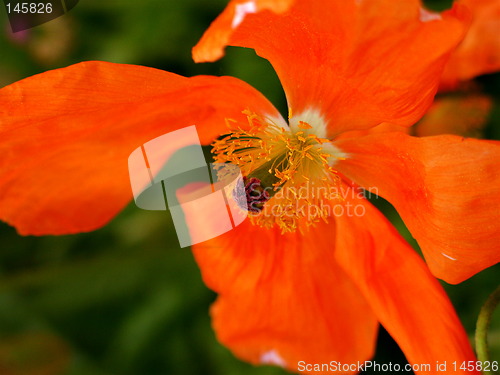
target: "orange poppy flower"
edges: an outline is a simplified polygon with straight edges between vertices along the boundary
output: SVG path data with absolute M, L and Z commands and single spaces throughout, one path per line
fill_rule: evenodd
M 395 206 L 421 247 L 434 274 L 448 282 L 457 283 L 498 262 L 498 228 L 491 225 L 498 186 L 486 186 L 485 181 L 495 182 L 498 178 L 493 167 L 500 157 L 498 142 L 481 142 L 452 137 L 415 139 L 401 134 L 370 132 L 370 137 L 352 137 L 368 133 L 352 131 L 371 128 L 383 122 L 409 127 L 420 118 L 432 101 L 435 88 L 432 81 L 437 79 L 451 49 L 442 50 L 460 40 L 464 29 L 452 23 L 451 14 L 466 19 L 462 7 L 456 6 L 452 12 L 437 14 L 424 10 L 414 1 L 404 1 L 397 5 L 384 1 L 355 3 L 349 1 L 342 4 L 335 2 L 331 7 L 297 4 L 296 11 L 280 16 L 270 14 L 248 15 L 249 20 L 235 30 L 228 42 L 233 45 L 253 48 L 272 63 L 284 87 L 292 114 L 290 121 L 292 130 L 298 130 L 300 122 L 312 124 L 317 135 L 332 139 L 338 158 L 334 167 L 345 177 L 364 187 L 377 187 L 381 195 Z M 219 29 L 227 29 L 223 15 L 211 27 L 193 50 L 195 61 L 210 61 L 220 57 L 226 41 L 219 38 Z M 319 14 L 323 12 L 336 13 L 340 19 L 334 21 Z M 411 48 L 402 47 L 404 37 L 412 37 Z M 399 30 L 398 35 L 388 35 L 391 28 Z M 461 162 L 464 153 L 468 153 L 467 162 Z M 432 38 L 425 39 L 427 32 L 433 32 Z M 467 194 L 462 194 L 465 183 L 468 187 Z M 482 249 L 481 254 L 474 253 L 478 246 Z M 314 21 L 305 22 L 306 14 Z
M 359 186 L 373 187 L 396 207 L 421 246 L 433 273 L 449 282 L 459 282 L 498 261 L 499 230 L 494 220 L 500 180 L 495 168 L 500 156 L 500 144 L 448 136 L 417 139 L 397 132 L 367 134 L 363 131 L 385 122 L 408 127 L 419 119 L 433 100 L 444 63 L 463 36 L 467 17 L 460 6 L 439 15 L 422 10 L 417 0 L 379 0 L 297 1 L 291 8 L 268 1 L 232 1 L 194 49 L 195 61 L 206 61 L 221 58 L 225 44 L 250 47 L 273 64 L 283 84 L 291 111 L 288 124 L 263 96 L 244 82 L 230 77 L 185 77 L 144 67 L 97 62 L 88 62 L 34 76 L 0 90 L 1 147 L 0 218 L 15 226 L 21 234 L 59 234 L 93 230 L 105 224 L 131 200 L 126 161 L 131 152 L 146 141 L 181 127 L 196 123 L 202 144 L 212 143 L 217 160 L 237 163 L 245 174 L 265 187 L 281 188 L 244 223 L 231 232 L 193 248 L 207 285 L 220 295 L 211 312 L 219 340 L 240 357 L 253 363 L 273 363 L 294 371 L 311 372 L 311 366 L 329 364 L 343 366 L 346 375 L 359 372 L 353 365 L 372 358 L 378 322 L 382 323 L 415 366 L 436 366 L 436 362 L 448 364 L 448 373 L 477 373 L 449 367 L 475 358 L 466 335 L 444 291 L 424 263 L 383 216 L 360 193 Z M 314 182 L 319 190 L 311 195 L 279 196 L 282 191 L 296 192 Z M 197 213 L 184 212 L 189 223 L 196 225 Z M 305 214 L 303 207 L 321 207 Z

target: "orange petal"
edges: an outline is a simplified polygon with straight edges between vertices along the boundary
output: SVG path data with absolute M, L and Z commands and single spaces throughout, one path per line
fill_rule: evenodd
M 458 85 L 460 81 L 466 81 L 480 75 L 496 72 L 500 70 L 500 1 L 496 0 L 460 0 L 459 3 L 465 5 L 472 11 L 473 17 L 472 23 L 468 32 L 464 40 L 453 54 L 445 69 L 441 82 L 443 90 L 455 89 Z
M 130 153 L 147 141 L 170 131 L 196 124 L 202 143 L 208 144 L 217 136 L 226 131 L 225 117 L 245 122 L 247 117 L 240 112 L 246 109 L 279 117 L 278 112 L 261 94 L 245 83 L 230 77 L 200 77 L 187 78 L 163 71 L 137 66 L 95 62 L 88 62 L 34 76 L 0 90 L 0 154 L 0 218 L 14 226 L 23 234 L 62 234 L 93 230 L 105 224 L 127 204 L 132 197 L 127 168 L 127 160 Z
M 228 45 L 254 48 L 258 54 L 272 63 L 282 81 L 290 107 L 296 116 L 311 110 L 318 112 L 328 121 L 331 135 L 347 130 L 365 129 L 386 122 L 407 126 L 414 124 L 423 114 L 431 103 L 446 59 L 463 36 L 468 18 L 461 6 L 440 15 L 423 11 L 418 0 L 395 1 L 391 0 L 366 1 L 344 0 L 326 2 L 317 0 L 297 0 L 290 10 L 282 14 L 265 11 L 247 15 L 241 23 L 233 27 L 220 18 L 209 29 L 193 51 L 195 62 L 212 61 L 220 57 L 219 49 L 225 46 L 210 44 L 206 40 L 215 40 L 218 33 L 231 33 Z
M 445 96 L 435 100 L 430 109 L 419 123 L 415 127 L 415 135 L 420 136 L 426 136 L 448 134 L 481 138 L 482 130 L 486 124 L 493 106 L 493 101 L 489 96 L 478 94 L 469 94 L 471 95 L 453 96 Z
M 415 371 L 416 374 L 439 374 L 435 363 L 446 363 L 447 369 L 446 374 L 481 374 L 477 371 L 453 371 L 452 362 L 476 361 L 470 343 L 453 307 L 440 284 L 431 274 L 423 261 L 398 234 L 394 228 L 377 209 L 363 199 L 359 199 L 353 192 L 346 197 L 346 204 L 351 204 L 351 209 L 341 216 L 337 217 L 336 258 L 352 278 L 369 302 L 378 319 L 396 341 L 411 364 L 421 366 L 427 364 L 431 366 L 428 370 Z
M 278 13 L 282 13 L 288 10 L 295 0 L 231 0 L 226 8 L 210 26 L 210 32 L 206 32 L 202 37 L 197 46 L 193 47 L 193 58 L 198 62 L 218 60 L 224 56 L 224 48 L 228 45 L 232 34 L 235 27 L 239 26 L 244 20 L 248 14 L 269 10 Z
M 281 235 L 279 230 L 264 229 L 253 225 L 247 220 L 233 231 L 204 244 L 194 246 L 195 257 L 200 266 L 205 283 L 220 295 L 212 310 L 213 324 L 220 342 L 228 347 L 239 357 L 254 364 L 275 364 L 297 373 L 301 361 L 308 363 L 328 363 L 336 361 L 349 364 L 367 360 L 373 355 L 376 338 L 377 323 L 369 308 L 350 279 L 334 260 L 334 251 L 331 240 L 333 225 L 321 224 L 304 236 L 298 233 Z M 192 220 L 196 214 L 192 216 L 187 213 L 188 221 Z M 325 371 L 317 374 L 326 374 L 331 372 Z
M 450 283 L 458 283 L 499 261 L 500 228 L 498 218 L 498 204 L 500 193 L 500 174 L 497 169 L 500 158 L 500 142 L 467 139 L 451 135 L 421 138 L 415 138 L 399 133 L 388 133 L 341 140 L 335 143 L 346 154 L 346 159 L 338 162 L 336 168 L 349 178 L 362 186 L 376 191 L 394 205 L 414 237 L 418 242 L 434 275 Z

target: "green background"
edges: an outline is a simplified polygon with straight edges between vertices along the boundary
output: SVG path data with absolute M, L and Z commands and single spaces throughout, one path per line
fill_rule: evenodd
M 170 216 L 163 212 L 143 211 L 131 205 L 107 226 L 93 233 L 56 237 L 21 237 L 8 225 L 0 223 L 0 375 L 93 375 L 128 374 L 147 375 L 166 374 L 284 374 L 282 370 L 272 367 L 253 367 L 234 358 L 227 349 L 218 344 L 211 329 L 208 308 L 216 296 L 205 287 L 189 249 L 179 249 Z M 286 108 L 282 88 L 269 63 L 259 58 L 250 50 L 230 48 L 223 60 L 212 64 L 193 64 L 190 49 L 225 5 L 225 1 L 175 0 L 82 0 L 68 15 L 13 37 L 9 30 L 5 8 L 0 9 L 0 87 L 36 73 L 86 60 L 101 60 L 150 66 L 188 76 L 203 74 L 236 76 L 250 83 L 263 93 L 284 113 Z M 474 326 L 480 307 L 499 282 L 500 269 L 497 265 L 457 286 L 445 286 L 469 334 L 473 334 Z M 478 83 L 495 99 L 496 105 L 484 133 L 487 138 L 500 140 L 500 78 L 498 74 L 478 78 Z M 383 330 L 379 339 L 376 361 L 380 363 L 404 363 L 404 358 L 390 337 Z M 490 334 L 493 359 L 500 360 L 500 314 L 497 310 Z M 407 238 L 415 245 L 393 208 L 379 199 L 377 204 Z M 433 1 L 428 4 L 435 9 L 442 9 L 451 3 L 446 1 Z

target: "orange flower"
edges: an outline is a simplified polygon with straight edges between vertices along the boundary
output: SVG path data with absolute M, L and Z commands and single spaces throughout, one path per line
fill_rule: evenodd
M 366 134 L 362 132 L 384 122 L 408 127 L 419 119 L 433 100 L 446 59 L 463 36 L 467 17 L 460 6 L 439 15 L 422 10 L 417 0 L 379 0 L 297 1 L 288 11 L 283 3 L 277 8 L 269 1 L 232 1 L 194 49 L 195 61 L 208 61 L 221 57 L 226 44 L 250 47 L 273 64 L 284 86 L 291 112 L 288 124 L 263 96 L 245 83 L 230 77 L 185 77 L 144 67 L 96 62 L 88 62 L 31 77 L 0 90 L 1 150 L 0 217 L 15 226 L 23 234 L 59 234 L 93 230 L 106 223 L 131 200 L 126 161 L 131 152 L 146 141 L 178 128 L 196 123 L 203 144 L 213 143 L 216 159 L 238 164 L 246 176 L 258 179 L 263 187 L 279 188 L 257 214 L 231 232 L 193 248 L 207 285 L 220 294 L 212 312 L 218 338 L 238 356 L 253 363 L 276 363 L 293 371 L 312 372 L 307 365 L 332 361 L 351 366 L 344 374 L 357 373 L 352 364 L 372 358 L 378 321 L 391 333 L 412 364 L 436 366 L 436 362 L 458 363 L 475 359 L 464 330 L 443 290 L 422 261 L 383 216 L 360 193 L 359 187 L 374 188 L 396 207 L 420 245 L 434 274 L 450 282 L 458 282 L 497 262 L 500 232 L 495 219 L 500 177 L 496 170 L 500 154 L 499 144 L 448 136 L 417 139 L 400 132 Z M 299 189 L 310 186 L 326 190 L 302 194 Z M 189 223 L 196 224 L 196 213 L 185 211 Z M 458 368 L 447 373 L 467 373 Z M 232 124 L 230 136 L 225 122 Z

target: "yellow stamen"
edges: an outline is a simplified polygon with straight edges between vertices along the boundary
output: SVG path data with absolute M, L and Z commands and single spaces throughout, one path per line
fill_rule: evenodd
M 298 127 L 302 129 L 311 129 L 312 127 L 311 125 L 305 122 L 301 121 L 298 122 Z
M 340 200 L 340 179 L 336 170 L 329 165 L 332 158 L 339 158 L 322 145 L 331 142 L 327 139 L 320 138 L 313 134 L 300 131 L 294 133 L 290 130 L 279 126 L 270 120 L 257 115 L 249 111 L 243 111 L 249 122 L 242 127 L 235 120 L 225 120 L 231 134 L 225 135 L 214 142 L 212 151 L 217 162 L 224 163 L 229 162 L 239 166 L 244 176 L 258 178 L 266 188 L 271 197 L 265 204 L 262 211 L 256 215 L 251 215 L 250 219 L 254 224 L 269 228 L 278 225 L 283 233 L 296 231 L 298 229 L 302 231 L 322 220 L 326 222 L 330 213 L 329 206 L 332 200 Z M 299 129 L 313 129 L 312 125 L 299 120 Z

